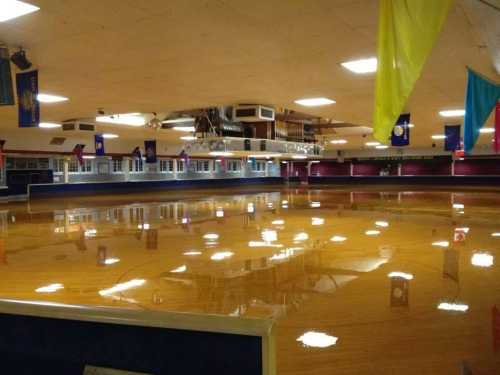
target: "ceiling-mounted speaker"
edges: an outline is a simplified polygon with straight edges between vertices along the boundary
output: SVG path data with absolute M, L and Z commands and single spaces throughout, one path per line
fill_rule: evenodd
M 32 64 L 27 58 L 24 50 L 21 49 L 13 54 L 12 53 L 11 59 L 12 63 L 13 63 L 21 70 L 26 70 L 30 68 L 31 68 Z

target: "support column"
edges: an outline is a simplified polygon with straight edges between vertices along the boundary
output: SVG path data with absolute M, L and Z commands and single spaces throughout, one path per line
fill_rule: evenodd
M 311 175 L 311 170 L 312 162 L 310 161 L 308 161 L 307 166 L 307 177 L 310 177 Z
M 401 176 L 402 168 L 402 164 L 400 163 L 398 163 L 397 174 L 399 176 Z
M 69 183 L 69 166 L 70 158 L 66 157 L 63 162 L 63 179 L 64 183 Z
M 455 160 L 452 160 L 451 165 L 451 176 L 455 176 Z
M 177 177 L 178 163 L 178 160 L 177 159 L 173 159 L 173 177 L 176 181 Z
M 124 175 L 124 181 L 129 181 L 130 179 L 130 164 L 132 161 L 133 160 L 129 157 L 124 157 L 122 160 L 122 168 Z
M 354 173 L 354 168 L 352 160 L 350 163 L 350 175 L 351 177 L 354 175 L 353 171 Z

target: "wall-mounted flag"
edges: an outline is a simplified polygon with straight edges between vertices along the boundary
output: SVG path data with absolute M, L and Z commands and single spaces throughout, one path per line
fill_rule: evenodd
M 12 82 L 10 63 L 9 53 L 8 49 L 4 47 L 0 47 L 0 106 L 9 105 L 14 105 L 14 96 Z
M 73 153 L 76 157 L 80 165 L 83 165 L 83 150 L 85 146 L 86 145 L 80 144 L 76 144 L 73 150 Z
M 393 129 L 391 136 L 391 142 L 392 146 L 400 147 L 404 146 L 408 146 L 410 142 L 410 126 L 409 128 L 410 120 L 410 113 L 400 115 Z
M 134 148 L 132 152 L 132 157 L 135 158 L 142 159 L 142 154 L 140 149 L 138 145 L 137 147 Z
M 0 140 L 0 170 L 3 166 L 4 152 L 4 146 L 6 141 L 4 140 Z
M 468 74 L 465 108 L 464 133 L 464 145 L 466 154 L 471 152 L 480 134 L 480 130 L 483 126 L 500 98 L 500 84 L 495 83 L 485 78 L 471 69 L 467 67 L 467 76 Z
M 498 101 L 496 106 L 495 117 L 495 124 L 494 143 L 494 148 L 496 153 L 500 153 L 500 101 Z
M 95 137 L 95 152 L 96 156 L 103 156 L 105 155 L 104 140 L 103 136 L 100 134 L 96 134 Z
M 444 149 L 446 151 L 455 151 L 460 149 L 461 143 L 461 125 L 448 125 L 444 127 L 444 136 L 445 134 Z
M 144 142 L 145 144 L 145 149 L 146 163 L 155 163 L 157 162 L 156 145 L 156 140 L 148 140 Z
M 19 127 L 37 127 L 40 121 L 40 107 L 37 99 L 38 93 L 38 70 L 16 74 L 16 81 L 18 101 L 18 115 Z

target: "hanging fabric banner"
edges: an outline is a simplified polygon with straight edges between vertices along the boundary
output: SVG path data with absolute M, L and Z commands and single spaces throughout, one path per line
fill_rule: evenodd
M 83 165 L 83 150 L 85 146 L 86 145 L 80 144 L 76 144 L 73 150 L 73 153 L 76 157 L 80 165 Z
M 480 133 L 480 130 L 484 125 L 491 113 L 500 98 L 500 85 L 490 81 L 468 67 L 467 72 L 468 75 L 465 108 L 464 133 L 464 144 L 466 153 L 470 153 L 476 143 Z
M 40 107 L 37 99 L 38 93 L 38 70 L 16 74 L 16 81 L 18 101 L 18 117 L 19 127 L 37 127 L 40 121 Z
M 461 125 L 447 125 L 449 126 L 445 126 L 445 130 L 444 133 L 445 137 L 444 148 L 445 151 L 455 151 L 460 149 L 461 143 Z
M 146 163 L 155 163 L 157 162 L 156 145 L 156 140 L 148 140 L 144 142 L 145 144 L 145 149 Z
M 14 105 L 14 95 L 12 83 L 11 70 L 10 65 L 9 52 L 6 47 L 0 47 L 0 106 L 9 105 Z
M 103 156 L 105 155 L 104 140 L 103 136 L 100 134 L 96 134 L 95 137 L 95 152 L 96 156 Z
M 410 126 L 409 128 L 410 120 L 410 113 L 400 115 L 393 129 L 391 137 L 391 145 L 397 147 L 408 146 L 410 143 Z
M 495 124 L 494 143 L 494 148 L 496 153 L 500 153 L 500 101 L 498 101 L 496 105 L 495 118 Z
M 402 112 L 427 59 L 446 19 L 453 0 L 426 1 L 420 0 L 379 0 L 378 51 L 374 117 L 374 137 L 380 142 L 387 144 L 392 131 L 398 117 Z

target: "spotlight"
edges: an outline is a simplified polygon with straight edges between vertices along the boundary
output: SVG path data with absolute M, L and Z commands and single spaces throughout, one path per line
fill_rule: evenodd
M 24 50 L 20 49 L 20 50 L 11 55 L 11 61 L 21 70 L 25 70 L 29 69 L 32 65 L 32 63 L 27 59 L 26 54 Z

